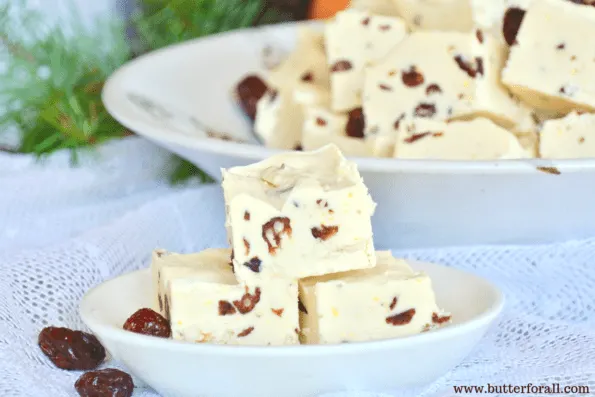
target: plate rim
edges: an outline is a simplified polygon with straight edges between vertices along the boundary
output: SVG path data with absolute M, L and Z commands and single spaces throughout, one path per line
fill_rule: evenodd
M 350 355 L 385 350 L 405 349 L 438 341 L 444 341 L 477 331 L 483 327 L 489 328 L 502 313 L 506 300 L 505 296 L 499 287 L 485 278 L 474 273 L 449 266 L 426 262 L 409 260 L 413 267 L 420 264 L 431 267 L 446 268 L 453 272 L 461 273 L 474 278 L 488 288 L 494 296 L 494 300 L 486 310 L 463 323 L 453 324 L 435 331 L 397 338 L 340 344 L 273 346 L 244 346 L 209 344 L 200 344 L 155 337 L 129 332 L 115 326 L 103 323 L 93 318 L 88 307 L 90 297 L 113 282 L 126 278 L 150 276 L 150 267 L 125 273 L 102 282 L 86 292 L 79 303 L 79 314 L 85 324 L 99 337 L 106 335 L 112 340 L 139 346 L 149 346 L 154 349 L 181 351 L 191 354 L 205 354 L 225 356 L 246 356 L 289 357 L 339 355 Z

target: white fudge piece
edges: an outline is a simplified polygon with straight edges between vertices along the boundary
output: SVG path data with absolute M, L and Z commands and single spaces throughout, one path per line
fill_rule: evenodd
M 595 110 L 595 56 L 589 38 L 595 37 L 595 8 L 578 5 L 568 1 L 539 0 L 531 3 L 524 18 L 516 39 L 519 44 L 512 47 L 508 63 L 503 73 L 503 82 L 524 101 L 537 108 L 565 114 L 573 110 Z
M 300 145 L 303 121 L 303 109 L 301 105 L 295 101 L 293 91 L 288 89 L 276 90 L 270 90 L 257 102 L 255 123 L 254 124 L 254 131 L 266 146 L 277 149 L 293 149 Z
M 484 31 L 489 32 L 495 36 L 499 41 L 509 46 L 514 44 L 518 31 L 531 0 L 471 0 L 472 13 L 475 26 Z
M 541 132 L 540 143 L 540 154 L 541 158 L 556 159 L 587 158 L 595 158 L 595 114 L 580 114 L 573 112 L 563 118 L 555 120 L 549 120 L 544 122 Z
M 170 304 L 165 300 L 166 282 L 162 276 L 162 270 L 165 268 L 171 268 L 170 273 L 172 277 L 178 275 L 182 277 L 191 273 L 197 268 L 207 266 L 213 263 L 227 263 L 229 268 L 231 268 L 231 249 L 208 249 L 196 254 L 183 255 L 169 252 L 162 249 L 158 249 L 153 252 L 152 256 L 151 269 L 153 285 L 153 294 L 154 298 L 153 309 L 165 316 L 167 312 L 167 308 Z
M 345 156 L 364 157 L 391 157 L 394 150 L 394 143 L 390 140 L 383 137 L 373 137 L 365 138 L 363 135 L 363 125 L 355 132 L 360 134 L 354 134 L 352 129 L 358 127 L 348 127 L 350 116 L 354 112 L 346 113 L 335 113 L 324 107 L 311 107 L 305 109 L 305 118 L 302 136 L 302 146 L 305 151 L 315 150 L 330 144 L 335 144 Z M 352 125 L 358 123 L 353 121 L 352 116 Z M 357 136 L 348 136 L 349 131 L 351 134 Z
M 268 81 L 271 86 L 277 88 L 289 88 L 297 84 L 303 83 L 314 84 L 323 87 L 329 87 L 330 83 L 326 55 L 324 48 L 324 39 L 323 32 L 319 32 L 306 28 L 301 28 L 298 33 L 298 37 L 296 47 L 281 64 L 271 71 L 268 77 Z
M 495 124 L 488 119 L 478 118 L 471 121 L 444 122 L 428 120 L 421 120 L 408 125 L 404 124 L 399 132 L 399 137 L 395 150 L 395 157 L 413 159 L 473 160 L 517 159 L 534 157 L 534 147 L 525 148 L 513 133 Z
M 377 265 L 374 269 L 360 270 L 300 280 L 300 304 L 301 342 L 308 344 L 329 344 L 395 338 L 417 334 L 450 322 L 450 315 L 441 311 L 437 305 L 430 278 L 425 273 L 415 273 L 405 261 L 396 259 L 387 251 L 378 251 L 377 256 Z
M 470 0 L 393 0 L 396 6 L 398 13 L 407 23 L 412 30 L 431 30 L 468 32 L 472 29 L 473 25 Z M 483 0 L 486 1 L 494 1 L 492 0 Z
M 349 7 L 355 9 L 368 12 L 374 15 L 380 15 L 398 17 L 399 15 L 398 10 L 393 0 L 351 0 Z
M 366 121 L 366 136 L 394 136 L 403 120 L 418 119 L 448 120 L 457 118 L 468 119 L 480 116 L 487 117 L 504 126 L 512 128 L 527 112 L 518 102 L 511 97 L 498 78 L 504 62 L 505 54 L 501 45 L 497 44 L 494 38 L 488 35 L 477 35 L 475 31 L 471 33 L 420 31 L 411 34 L 396 47 L 384 61 L 368 70 L 365 78 L 363 107 Z
M 492 35 L 484 33 L 478 29 L 475 33 L 475 39 L 471 39 L 471 44 L 472 57 L 477 60 L 482 60 L 481 75 L 478 71 L 477 78 L 473 80 L 474 86 L 473 98 L 470 111 L 473 117 L 482 116 L 490 119 L 499 125 L 508 128 L 512 128 L 516 125 L 525 121 L 531 114 L 531 109 L 521 103 L 513 97 L 501 81 L 501 74 L 507 60 L 507 48 Z
M 329 145 L 316 151 L 284 153 L 255 164 L 223 170 L 223 187 L 227 213 L 226 225 L 235 257 L 235 271 L 239 281 L 278 275 L 295 279 L 310 276 L 375 266 L 371 221 L 376 205 L 372 200 L 354 163 L 346 160 L 335 145 Z
M 173 339 L 199 343 L 209 343 L 243 345 L 282 345 L 299 343 L 298 287 L 296 281 L 277 278 L 272 278 L 262 282 L 247 285 L 237 282 L 229 263 L 230 249 L 210 249 L 198 254 L 183 255 L 177 254 L 164 255 L 160 258 L 159 275 L 153 279 L 162 286 L 165 305 L 165 315 L 170 321 Z
M 342 112 L 361 107 L 362 99 L 362 91 L 365 67 L 382 59 L 404 38 L 407 32 L 404 22 L 398 18 L 379 16 L 374 16 L 367 12 L 353 9 L 348 9 L 337 14 L 334 20 L 327 24 L 325 33 L 328 62 L 331 74 L 332 110 Z

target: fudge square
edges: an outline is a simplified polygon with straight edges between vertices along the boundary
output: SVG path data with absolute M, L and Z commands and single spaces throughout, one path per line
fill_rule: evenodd
M 427 120 L 419 120 L 410 125 L 403 124 L 399 132 L 395 150 L 395 157 L 413 159 L 471 160 L 522 159 L 535 157 L 537 149 L 537 140 L 529 141 L 527 147 L 511 132 L 484 118 L 479 118 L 469 121 L 458 121 L 450 122 Z
M 543 158 L 554 159 L 583 158 L 590 158 L 595 157 L 595 114 L 580 114 L 576 112 L 572 112 L 565 117 L 560 119 L 554 119 L 545 121 L 541 130 L 540 138 L 540 153 Z
M 417 31 L 407 37 L 380 63 L 368 69 L 365 79 L 363 108 L 366 122 L 365 136 L 394 136 L 404 120 L 419 119 L 443 120 L 468 119 L 480 116 L 490 119 L 505 128 L 513 128 L 531 112 L 510 96 L 500 81 L 500 74 L 505 62 L 506 50 L 493 36 L 479 32 L 468 33 L 429 31 Z
M 296 281 L 278 278 L 274 278 L 248 285 L 237 282 L 230 264 L 231 249 L 209 249 L 200 253 L 187 255 L 169 254 L 160 250 L 158 260 L 153 265 L 154 282 L 160 285 L 157 299 L 163 299 L 164 314 L 171 324 L 173 339 L 199 343 L 208 342 L 222 344 L 245 345 L 282 345 L 299 343 L 298 287 Z
M 226 204 L 228 236 L 234 251 L 234 268 L 239 280 L 248 281 L 254 277 L 265 279 L 273 275 L 295 279 L 316 275 L 374 267 L 376 263 L 373 244 L 371 219 L 376 207 L 354 163 L 345 159 L 336 145 L 328 145 L 315 151 L 283 153 L 252 165 L 222 170 L 223 178 L 222 185 Z
M 349 111 L 362 106 L 362 90 L 366 66 L 382 59 L 406 36 L 407 30 L 405 23 L 400 18 L 372 15 L 368 12 L 354 9 L 348 9 L 338 13 L 332 21 L 327 24 L 325 32 L 327 59 L 331 73 L 330 77 L 331 85 L 331 105 L 333 110 L 338 112 Z
M 224 262 L 231 263 L 231 250 L 217 249 L 208 249 L 196 254 L 188 254 L 184 255 L 170 252 L 162 249 L 156 249 L 152 254 L 151 269 L 154 301 L 153 305 L 153 309 L 167 318 L 169 309 L 169 302 L 166 298 L 166 284 L 162 275 L 163 269 L 167 268 L 168 277 L 183 277 L 190 274 L 198 267 L 210 266 L 211 263 L 220 263 Z
M 595 35 L 595 7 L 575 4 L 569 1 L 540 0 L 531 2 L 527 10 L 516 39 L 518 44 L 511 47 L 511 54 L 503 74 L 503 82 L 516 94 L 527 103 L 539 109 L 566 114 L 573 110 L 595 111 L 595 53 L 592 46 L 592 40 Z
M 450 322 L 450 315 L 442 312 L 437 306 L 430 278 L 423 273 L 415 273 L 405 261 L 395 259 L 389 251 L 377 251 L 377 266 L 372 269 L 352 271 L 338 274 L 307 278 L 299 281 L 300 289 L 300 304 L 301 342 L 307 344 L 328 344 L 396 338 L 420 333 Z

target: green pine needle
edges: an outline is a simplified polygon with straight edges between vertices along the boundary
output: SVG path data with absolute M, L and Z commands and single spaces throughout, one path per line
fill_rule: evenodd
M 117 21 L 98 21 L 92 26 L 83 26 L 74 9 L 68 26 L 44 27 L 42 15 L 27 8 L 27 0 L 0 0 L 0 65 L 7 65 L 6 70 L 0 70 L 0 110 L 0 131 L 17 127 L 21 137 L 18 151 L 43 156 L 58 150 L 71 150 L 71 160 L 75 164 L 81 150 L 87 150 L 100 143 L 131 134 L 108 114 L 101 100 L 101 90 L 106 79 L 113 71 L 136 55 L 195 38 L 262 23 L 277 22 L 281 16 L 266 8 L 264 0 L 140 0 L 140 8 L 130 22 L 135 38 L 131 43 L 126 39 L 125 26 Z M 176 158 L 177 165 L 171 179 L 175 184 L 197 176 L 203 183 L 213 180 L 189 162 Z M 17 12 L 18 18 L 8 18 Z
M 68 149 L 73 151 L 72 161 L 77 160 L 74 151 L 117 137 L 125 136 L 128 132 L 107 113 L 101 100 L 101 89 L 107 76 L 130 57 L 130 48 L 124 39 L 123 26 L 105 22 L 88 28 L 72 24 L 69 36 L 61 26 L 44 30 L 38 14 L 32 11 L 26 11 L 22 18 L 8 18 L 9 13 L 24 12 L 25 2 L 6 0 L 0 4 L 0 62 L 7 65 L 7 70 L 0 75 L 0 103 L 6 111 L 0 115 L 0 130 L 16 126 L 22 135 L 18 152 L 31 153 L 41 156 L 57 150 Z M 106 42 L 112 44 L 108 50 L 104 50 Z

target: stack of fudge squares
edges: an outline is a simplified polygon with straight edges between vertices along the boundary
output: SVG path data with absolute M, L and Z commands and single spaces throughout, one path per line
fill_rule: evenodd
M 251 94 L 254 131 L 264 144 L 273 148 L 314 150 L 330 143 L 337 145 L 345 155 L 360 157 L 391 157 L 415 159 L 485 160 L 535 158 L 575 158 L 595 156 L 595 55 L 589 39 L 595 36 L 595 3 L 591 0 L 473 0 L 422 1 L 416 0 L 353 0 L 352 6 L 325 23 L 322 31 L 304 27 L 300 31 L 295 50 L 266 76 L 252 75 L 238 83 L 238 91 Z
M 156 310 L 170 321 L 173 339 L 201 343 L 255 345 L 332 344 L 402 337 L 427 331 L 450 323 L 450 315 L 438 308 L 430 278 L 424 273 L 414 272 L 406 261 L 394 258 L 389 251 L 374 251 L 371 219 L 376 207 L 354 163 L 346 160 L 335 145 L 328 145 L 315 151 L 282 153 L 255 164 L 223 170 L 223 188 L 226 205 L 226 226 L 231 248 L 208 249 L 196 254 L 179 254 L 158 250 L 153 253 L 152 270 Z

